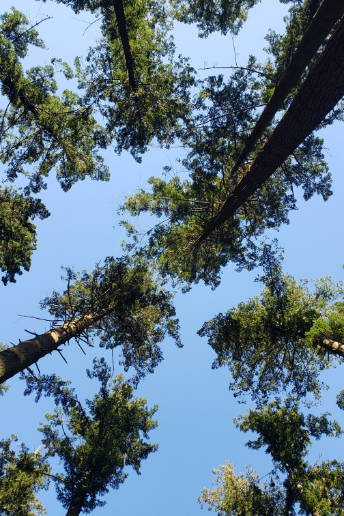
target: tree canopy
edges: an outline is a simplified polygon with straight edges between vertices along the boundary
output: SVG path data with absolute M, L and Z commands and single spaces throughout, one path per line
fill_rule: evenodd
M 81 180 L 109 181 L 114 171 L 104 152 L 110 150 L 118 155 L 128 151 L 138 164 L 153 145 L 180 148 L 175 164 L 163 163 L 146 187 L 130 192 L 121 205 L 122 226 L 127 233 L 120 256 L 101 257 L 92 271 L 65 268 L 65 286 L 41 300 L 46 327 L 28 338 L 0 346 L 0 393 L 6 395 L 4 382 L 19 374 L 26 383 L 25 395 L 34 394 L 36 403 L 47 396 L 54 409 L 40 426 L 41 445 L 33 452 L 14 435 L 0 441 L 0 513 L 21 516 L 46 513 L 36 493 L 52 484 L 67 516 L 89 513 L 105 504 L 103 497 L 111 489 L 118 489 L 128 476 L 127 465 L 140 474 L 141 462 L 158 448 L 149 442 L 149 432 L 158 425 L 153 417 L 158 407 L 148 408 L 145 398 L 134 397 L 134 389 L 162 362 L 165 336 L 182 346 L 173 298 L 178 289 L 185 293 L 200 281 L 214 289 L 220 285 L 223 272 L 230 263 L 238 270 L 264 269 L 258 280 L 263 286 L 262 292 L 204 323 L 199 332 L 215 354 L 212 368 L 228 366 L 230 392 L 252 406 L 247 414 L 234 420 L 240 432 L 255 432 L 259 437 L 246 443 L 251 450 L 265 449 L 273 466 L 264 482 L 254 470 L 238 475 L 230 462 L 216 470 L 216 489 L 204 489 L 199 502 L 220 515 L 254 516 L 303 514 L 313 516 L 344 515 L 343 463 L 337 458 L 314 463 L 309 452 L 313 439 L 342 436 L 341 425 L 328 414 L 312 414 L 326 386 L 325 371 L 340 365 L 344 356 L 344 286 L 328 277 L 312 282 L 284 274 L 277 248 L 267 242 L 273 233 L 290 222 L 291 212 L 317 194 L 326 202 L 332 194 L 332 180 L 326 155 L 326 134 L 320 131 L 343 119 L 344 66 L 338 57 L 344 54 L 344 4 L 336 0 L 279 0 L 288 7 L 283 33 L 268 31 L 264 56 L 250 55 L 245 63 L 204 68 L 201 73 L 174 41 L 175 27 L 195 27 L 203 40 L 217 33 L 232 38 L 240 33 L 252 11 L 260 8 L 258 0 L 168 0 L 55 0 L 74 15 L 89 15 L 100 28 L 85 57 L 71 55 L 68 63 L 57 54 L 48 63 L 29 66 L 35 51 L 46 47 L 39 30 L 48 17 L 33 21 L 14 7 L 0 16 L 0 157 L 3 175 L 0 191 L 0 266 L 3 288 L 30 269 L 33 251 L 37 248 L 37 219 L 46 220 L 55 209 L 43 198 L 52 173 L 65 193 Z M 86 371 L 88 378 L 98 380 L 100 390 L 87 398 L 58 374 L 41 371 L 42 358 L 57 351 L 66 362 L 62 347 L 71 343 L 87 356 L 93 347 L 93 368 Z M 337 403 L 342 410 L 344 395 L 340 392 Z M 115 368 L 121 368 L 124 374 L 115 374 Z

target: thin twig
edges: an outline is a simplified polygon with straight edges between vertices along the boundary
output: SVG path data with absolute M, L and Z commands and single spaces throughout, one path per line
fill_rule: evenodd
M 31 318 L 33 319 L 42 320 L 48 322 L 59 322 L 63 320 L 61 319 L 48 319 L 35 316 L 31 316 L 22 314 L 18 314 L 19 317 Z
M 39 21 L 26 30 L 19 34 L 18 35 L 12 42 L 12 43 L 16 41 L 17 41 L 18 37 L 19 38 L 31 30 L 45 21 L 46 21 L 53 18 L 52 16 L 47 16 L 47 17 Z
M 25 329 L 23 330 L 30 334 L 35 336 L 36 338 L 38 334 L 29 330 Z
M 89 28 L 100 20 L 104 18 L 105 16 L 106 15 L 102 16 L 98 18 L 97 18 L 92 22 L 90 22 L 83 32 L 83 36 L 84 36 L 86 32 Z
M 58 352 L 67 365 L 68 365 L 68 363 L 65 357 L 64 357 L 62 353 L 58 348 L 57 350 Z
M 271 79 L 272 79 L 272 76 L 266 73 L 256 69 L 248 67 L 238 66 L 213 66 L 209 67 L 206 67 L 198 69 L 201 70 L 220 69 L 235 69 L 244 70 L 256 73 L 266 78 Z
M 249 110 L 265 106 L 267 104 L 265 103 L 261 103 L 263 104 L 258 104 L 244 108 L 246 109 L 241 108 L 233 111 L 229 111 L 221 115 L 211 117 L 206 120 L 201 124 L 196 125 L 191 128 L 194 129 L 202 127 L 208 123 L 214 120 L 235 114 L 241 112 L 249 111 Z
M 80 348 L 84 355 L 86 355 L 86 353 L 78 341 L 77 340 L 77 344 L 79 348 Z

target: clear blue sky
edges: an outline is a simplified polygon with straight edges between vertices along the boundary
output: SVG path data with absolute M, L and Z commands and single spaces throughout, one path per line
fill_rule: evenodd
M 232 418 L 248 409 L 236 402 L 228 391 L 228 373 L 224 370 L 211 370 L 214 355 L 196 334 L 203 322 L 237 303 L 255 295 L 260 290 L 254 279 L 256 273 L 237 273 L 227 266 L 220 287 L 214 291 L 200 286 L 194 287 L 190 294 L 176 296 L 177 311 L 181 321 L 184 349 L 177 349 L 168 339 L 163 345 L 165 360 L 152 376 L 145 379 L 137 390 L 140 395 L 146 397 L 149 405 L 158 404 L 158 429 L 151 433 L 152 441 L 159 443 L 159 450 L 142 464 L 142 475 L 138 477 L 132 470 L 125 484 L 105 497 L 107 505 L 91 514 L 107 516 L 195 516 L 205 514 L 196 501 L 203 487 L 210 486 L 212 478 L 211 469 L 227 461 L 233 462 L 239 472 L 249 463 L 263 475 L 271 468 L 263 455 L 244 447 L 245 438 L 233 427 Z M 72 266 L 75 270 L 92 269 L 95 263 L 109 255 L 117 256 L 121 253 L 119 243 L 125 237 L 119 226 L 116 211 L 126 195 L 145 185 L 147 177 L 161 174 L 163 166 L 176 160 L 178 149 L 168 151 L 153 148 L 138 165 L 129 155 L 118 156 L 108 150 L 106 160 L 112 172 L 109 184 L 86 181 L 76 184 L 67 194 L 61 191 L 53 178 L 49 182 L 49 189 L 41 195 L 52 215 L 38 225 L 38 250 L 34 255 L 31 271 L 18 278 L 18 282 L 1 288 L 1 341 L 16 343 L 25 337 L 25 328 L 39 333 L 49 328 L 42 322 L 20 318 L 19 314 L 40 315 L 38 302 L 60 286 L 61 266 Z M 285 248 L 285 270 L 298 278 L 331 275 L 335 279 L 342 279 L 343 247 L 342 205 L 343 201 L 343 129 L 339 124 L 325 131 L 328 161 L 334 178 L 334 194 L 326 204 L 319 197 L 299 204 L 299 210 L 291 214 L 291 225 L 282 228 L 278 235 L 281 246 Z M 96 24 L 84 32 L 92 18 L 85 13 L 77 17 L 72 11 L 52 2 L 45 3 L 33 0 L 17 0 L 14 5 L 34 22 L 48 14 L 54 17 L 40 26 L 40 32 L 49 47 L 49 51 L 35 50 L 27 61 L 28 65 L 48 63 L 50 56 L 61 57 L 71 62 L 76 54 L 83 55 L 98 34 Z M 1 399 L 1 438 L 15 433 L 34 450 L 40 445 L 40 436 L 36 429 L 45 412 L 53 408 L 46 401 L 33 405 L 33 398 L 22 398 L 24 383 L 16 379 L 11 382 L 11 390 Z M 264 36 L 269 28 L 281 29 L 285 7 L 276 0 L 266 0 L 251 11 L 247 25 L 235 42 L 238 64 L 244 64 L 249 53 L 257 54 L 264 45 Z M 205 40 L 198 40 L 195 31 L 187 27 L 176 29 L 176 40 L 181 52 L 191 55 L 194 67 L 231 65 L 235 62 L 231 37 L 213 36 Z M 43 372 L 55 371 L 63 377 L 72 379 L 82 396 L 91 392 L 83 372 L 90 362 L 90 353 L 86 358 L 71 346 L 64 351 L 69 366 L 56 354 L 39 362 Z M 49 515 L 59 516 L 66 513 L 52 491 L 40 495 Z M 335 387 L 326 395 L 325 410 L 331 410 L 336 394 L 342 386 L 339 370 L 324 377 Z M 327 447 L 323 455 L 340 459 L 336 443 Z M 1 10 L 6 11 L 13 5 L 13 1 L 1 0 Z M 319 457 L 319 448 L 314 457 Z

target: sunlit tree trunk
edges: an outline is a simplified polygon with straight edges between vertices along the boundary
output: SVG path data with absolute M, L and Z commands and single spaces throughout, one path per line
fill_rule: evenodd
M 28 340 L 21 342 L 17 345 L 0 352 L 0 383 L 2 383 L 33 364 L 46 355 L 56 350 L 71 339 L 79 336 L 86 330 L 93 326 L 112 311 L 109 309 L 98 312 L 87 314 Z
M 344 358 L 344 345 L 341 343 L 331 339 L 327 338 L 322 338 L 324 339 L 319 339 L 319 341 L 317 341 L 317 344 L 324 349 L 330 354 L 335 354 L 340 356 Z
M 282 119 L 277 126 L 269 139 L 255 158 L 250 168 L 227 198 L 219 213 L 207 223 L 202 233 L 194 245 L 195 249 L 209 236 L 236 212 L 248 199 L 283 163 L 288 157 L 319 125 L 344 95 L 344 19 L 342 18 L 339 25 L 309 73 L 292 103 Z

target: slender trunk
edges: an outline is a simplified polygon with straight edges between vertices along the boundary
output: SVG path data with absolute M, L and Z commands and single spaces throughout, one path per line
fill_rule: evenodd
M 256 124 L 236 162 L 231 172 L 231 176 L 235 173 L 253 150 L 258 141 L 275 116 L 277 111 L 282 107 L 284 101 L 292 89 L 296 87 L 305 69 L 338 20 L 344 15 L 344 2 L 336 0 L 324 0 L 315 14 L 288 66 L 276 87 L 273 94 Z
M 255 158 L 250 168 L 227 198 L 223 206 L 217 215 L 209 220 L 200 236 L 193 247 L 197 248 L 201 243 L 236 212 L 248 199 L 283 163 L 294 150 L 313 132 L 344 95 L 344 65 L 343 61 L 344 49 L 344 17 L 341 22 L 312 68 L 288 110 L 277 126 L 269 139 Z
M 127 68 L 130 88 L 136 93 L 138 86 L 136 78 L 134 61 L 130 46 L 126 24 L 126 18 L 123 6 L 122 0 L 113 0 L 113 5 L 116 17 L 117 26 L 123 49 Z
M 58 349 L 58 347 L 64 344 L 71 339 L 80 335 L 86 330 L 102 319 L 112 311 L 110 309 L 87 314 L 28 340 L 20 342 L 18 345 L 0 352 L 0 384 L 22 371 L 33 364 L 46 355 Z

